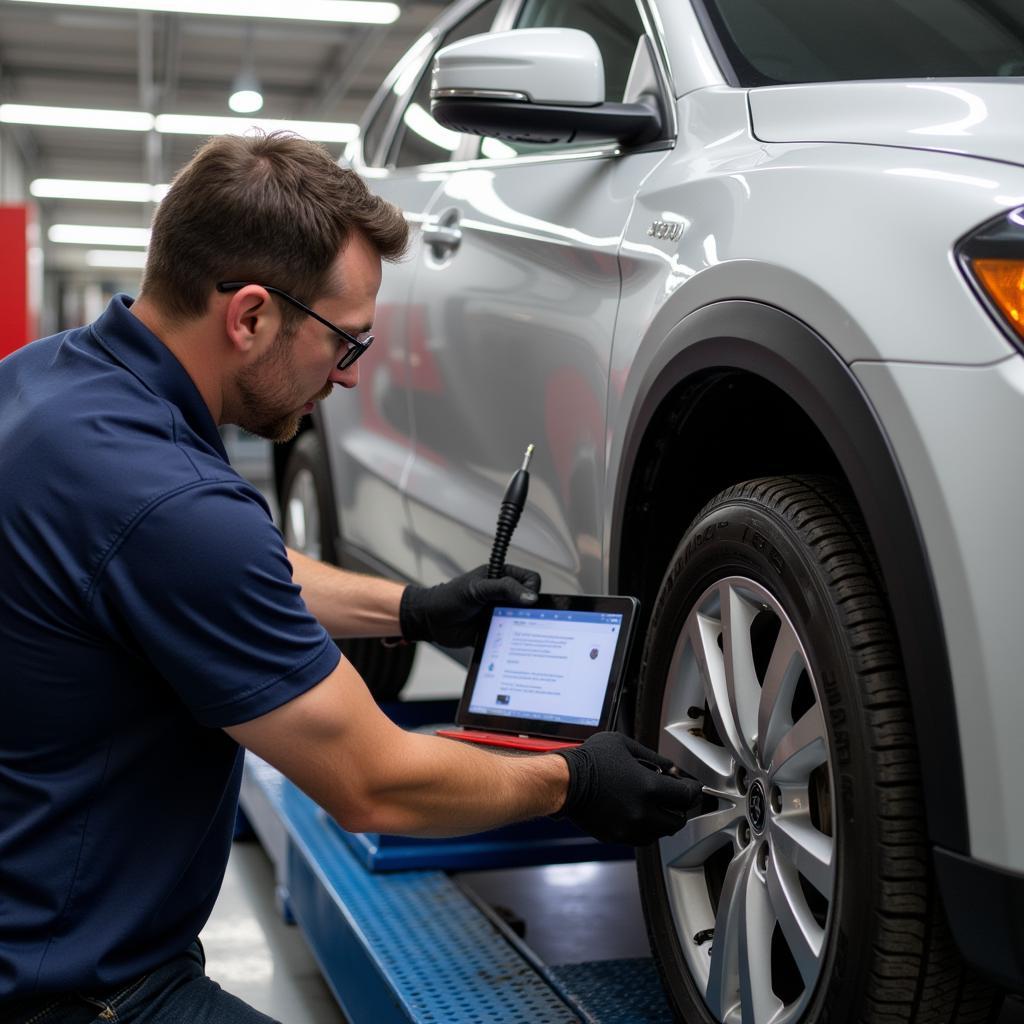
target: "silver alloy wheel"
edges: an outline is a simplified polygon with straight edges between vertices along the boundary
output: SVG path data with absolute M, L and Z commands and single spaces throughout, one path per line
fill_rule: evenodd
M 706 798 L 681 831 L 659 843 L 669 902 L 685 960 L 713 1018 L 729 1024 L 778 1024 L 797 1019 L 811 1000 L 827 950 L 836 875 L 837 850 L 830 748 L 820 694 L 798 635 L 780 603 L 762 585 L 741 577 L 729 577 L 708 588 L 690 613 L 674 649 L 663 699 L 659 750 L 703 784 Z
M 289 492 L 285 497 L 284 535 L 285 541 L 288 545 L 312 558 L 320 560 L 322 548 L 319 506 L 316 482 L 311 470 L 304 467 L 298 470 L 292 479 Z

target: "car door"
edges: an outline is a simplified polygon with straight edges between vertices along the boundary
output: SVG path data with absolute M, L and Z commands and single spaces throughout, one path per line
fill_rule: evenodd
M 417 555 L 410 542 L 411 527 L 402 487 L 413 456 L 414 432 L 407 392 L 411 384 L 409 365 L 410 333 L 417 331 L 418 318 L 409 311 L 409 297 L 420 254 L 420 228 L 454 149 L 436 144 L 437 125 L 432 142 L 428 110 L 423 109 L 421 91 L 429 88 L 429 66 L 433 53 L 442 45 L 490 29 L 502 0 L 457 3 L 430 32 L 420 39 L 392 71 L 370 109 L 359 138 L 346 153 L 346 159 L 366 179 L 371 190 L 401 208 L 410 226 L 410 257 L 384 267 L 374 326 L 375 344 L 360 363 L 360 384 L 353 394 L 338 390 L 325 405 L 323 416 L 336 507 L 341 525 L 343 560 L 347 565 L 415 578 L 418 574 Z
M 418 383 L 409 390 L 417 451 L 405 484 L 422 578 L 432 582 L 488 560 L 500 499 L 529 442 L 535 444 L 529 500 L 509 556 L 543 571 L 545 590 L 603 592 L 602 545 L 605 415 L 611 344 L 620 290 L 618 247 L 638 186 L 664 156 L 668 140 L 628 153 L 611 142 L 550 148 L 483 140 L 472 159 L 448 168 L 427 212 L 409 306 L 417 322 L 408 357 Z M 515 27 L 568 27 L 586 30 L 597 40 L 605 65 L 606 97 L 619 102 L 644 29 L 641 13 L 630 0 L 524 0 Z

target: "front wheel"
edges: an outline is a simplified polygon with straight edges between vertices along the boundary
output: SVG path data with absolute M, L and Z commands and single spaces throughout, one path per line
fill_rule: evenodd
M 680 1019 L 727 1024 L 784 1024 L 814 1021 L 985 1021 L 994 1017 L 996 995 L 968 972 L 951 943 L 929 861 L 913 721 L 895 637 L 867 533 L 851 498 L 830 480 L 780 477 L 750 481 L 722 492 L 700 512 L 675 553 L 658 595 L 645 648 L 637 713 L 637 735 L 703 783 L 705 798 L 679 833 L 639 852 L 638 867 L 645 917 L 666 990 Z

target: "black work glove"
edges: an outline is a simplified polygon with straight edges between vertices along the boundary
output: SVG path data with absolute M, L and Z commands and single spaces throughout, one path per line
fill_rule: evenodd
M 568 795 L 560 813 L 579 827 L 601 841 L 640 846 L 673 834 L 686 824 L 687 812 L 701 799 L 702 787 L 697 781 L 681 776 L 671 761 L 621 733 L 601 732 L 591 737 L 580 746 L 553 751 L 567 760 L 569 771 Z
M 504 576 L 498 579 L 487 579 L 488 566 L 481 566 L 444 583 L 432 587 L 408 586 L 401 597 L 399 614 L 402 637 L 409 641 L 428 640 L 447 647 L 464 647 L 473 645 L 480 630 L 488 607 L 494 605 L 528 606 L 536 603 L 541 581 L 538 573 L 507 564 Z

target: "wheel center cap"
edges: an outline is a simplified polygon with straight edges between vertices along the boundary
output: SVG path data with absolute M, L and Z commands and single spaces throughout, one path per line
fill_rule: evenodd
M 766 824 L 767 804 L 764 788 L 760 781 L 755 781 L 751 786 L 748 793 L 748 815 L 753 831 L 758 834 L 762 833 Z

